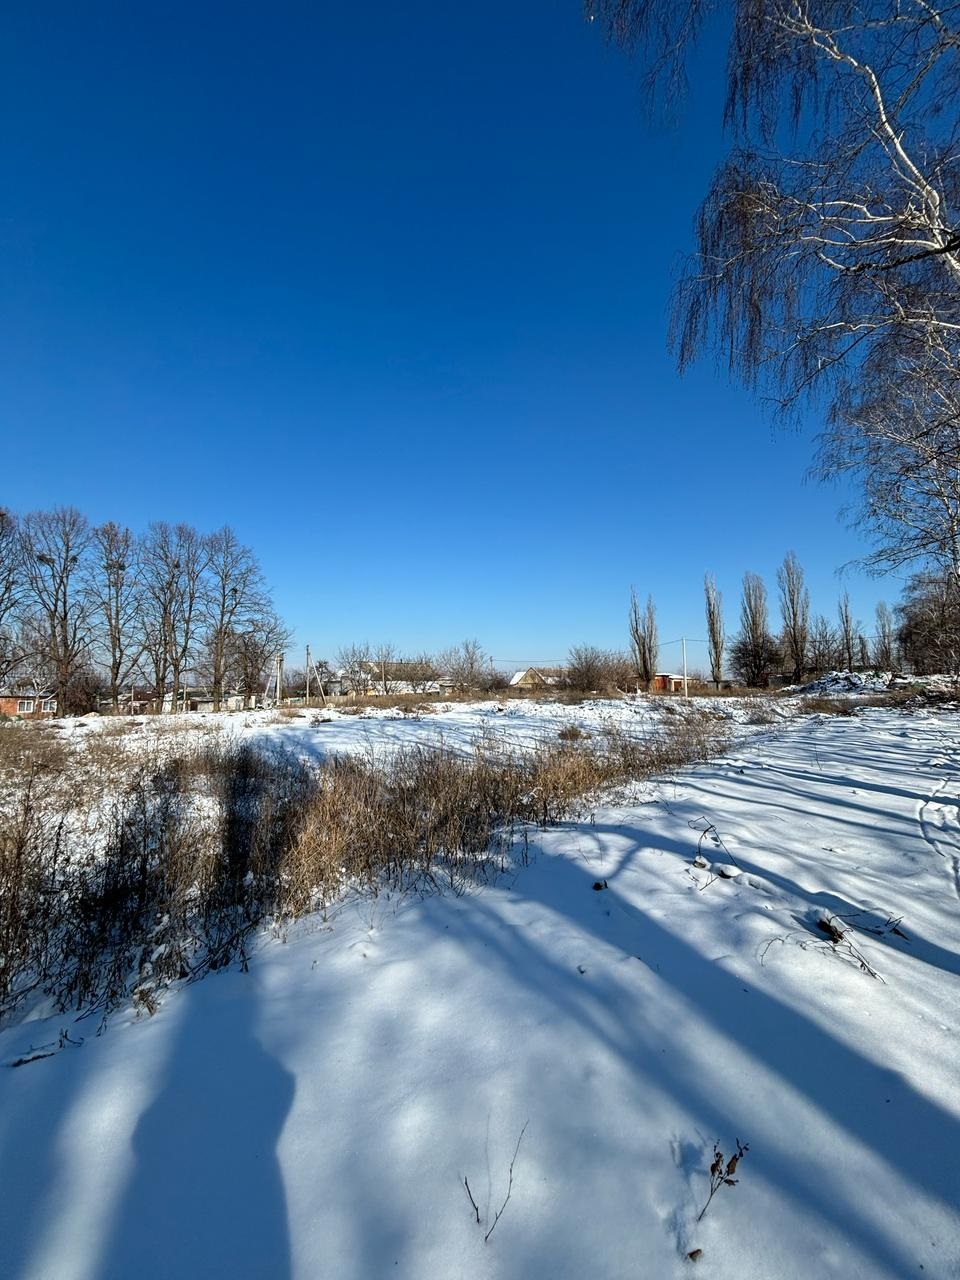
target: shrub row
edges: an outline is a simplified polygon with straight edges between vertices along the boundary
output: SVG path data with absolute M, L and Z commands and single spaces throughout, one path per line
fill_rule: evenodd
M 0 798 L 0 1017 L 41 992 L 60 1009 L 108 1010 L 129 999 L 151 1012 L 163 987 L 246 959 L 250 932 L 266 922 L 282 923 L 319 908 L 350 886 L 364 890 L 454 887 L 497 873 L 511 845 L 533 825 L 548 826 L 592 803 L 606 788 L 714 756 L 726 747 L 725 721 L 712 713 L 690 708 L 644 739 L 618 731 L 557 737 L 526 751 L 505 748 L 497 739 L 481 740 L 469 755 L 440 747 L 414 747 L 382 758 L 344 757 L 310 765 L 291 753 L 217 741 L 175 745 L 173 752 L 126 754 L 122 785 L 92 793 L 82 785 L 63 791 L 63 745 L 38 734 L 18 736 L 17 768 L 3 771 Z

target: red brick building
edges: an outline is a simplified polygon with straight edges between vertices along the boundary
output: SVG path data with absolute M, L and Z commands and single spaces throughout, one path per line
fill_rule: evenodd
M 56 716 L 56 696 L 48 690 L 42 690 L 22 688 L 0 689 L 0 716 L 38 719 Z

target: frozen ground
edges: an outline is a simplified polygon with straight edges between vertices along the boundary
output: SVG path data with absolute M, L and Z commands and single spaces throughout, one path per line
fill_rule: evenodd
M 286 941 L 264 934 L 247 973 L 225 972 L 169 996 L 153 1019 L 114 1017 L 105 1033 L 65 1017 L 0 1033 L 0 1276 L 57 1280 L 211 1277 L 450 1280 L 701 1276 L 767 1280 L 813 1275 L 871 1280 L 960 1276 L 960 877 L 958 834 L 960 734 L 955 710 L 904 712 L 869 709 L 857 717 L 799 719 L 754 731 L 724 760 L 658 784 L 637 800 L 537 836 L 530 861 L 492 887 L 457 898 L 351 900 L 326 920 L 308 919 Z M 736 1138 L 749 1145 L 734 1186 L 721 1188 L 699 1225 L 715 1139 L 728 1156 Z M 305 750 L 347 747 L 366 722 L 348 718 L 296 730 Z M 705 860 L 740 868 L 732 880 L 692 864 L 707 824 Z M 423 729 L 381 717 L 372 745 Z M 9 1064 L 46 1044 L 56 1051 L 61 1028 L 76 1042 L 15 1070 Z M 483 1238 L 503 1200 L 520 1131 L 510 1199 L 487 1244 Z M 838 946 L 816 925 L 828 917 L 845 933 Z M 284 726 L 249 722 L 244 733 L 283 734 Z M 462 1178 L 468 1178 L 483 1225 L 478 1226 Z

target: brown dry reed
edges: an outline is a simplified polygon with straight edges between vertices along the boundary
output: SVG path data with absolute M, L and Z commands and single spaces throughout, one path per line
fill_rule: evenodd
M 382 757 L 334 757 L 318 764 L 277 748 L 181 735 L 132 750 L 126 737 L 82 739 L 75 747 L 29 726 L 0 733 L 0 1018 L 41 997 L 61 1010 L 108 1011 L 129 1000 L 150 1013 L 170 982 L 194 979 L 235 962 L 245 966 L 251 932 L 269 921 L 278 926 L 327 904 L 346 890 L 461 890 L 501 872 L 512 847 L 525 859 L 529 829 L 582 813 L 610 788 L 721 754 L 728 736 L 723 718 L 692 706 L 649 736 L 638 738 L 620 731 L 545 740 L 531 750 L 508 749 L 497 739 L 484 739 L 468 754 L 441 747 L 413 747 Z

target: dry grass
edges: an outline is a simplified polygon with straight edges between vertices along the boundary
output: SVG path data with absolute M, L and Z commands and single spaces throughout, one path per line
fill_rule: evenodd
M 65 769 L 69 757 L 69 753 L 61 737 L 52 727 L 41 721 L 21 721 L 11 720 L 0 726 L 0 778 L 13 779 L 34 768 L 52 772 Z
M 851 716 L 855 714 L 859 706 L 865 705 L 863 700 L 855 700 L 848 697 L 824 695 L 809 695 L 801 698 L 801 706 L 804 714 L 821 714 L 835 716 Z
M 56 735 L 15 729 L 0 735 L 0 1014 L 9 1013 L 38 991 L 62 1007 L 108 1010 L 131 998 L 149 1012 L 169 982 L 193 978 L 237 960 L 244 964 L 249 933 L 267 920 L 286 921 L 322 906 L 350 885 L 365 890 L 451 887 L 455 890 L 502 869 L 508 848 L 533 824 L 547 826 L 584 809 L 611 787 L 719 754 L 726 745 L 726 723 L 710 711 L 686 706 L 650 738 L 609 731 L 589 737 L 567 731 L 529 751 L 511 750 L 495 739 L 482 740 L 468 756 L 440 747 L 413 747 L 381 759 L 349 757 L 310 766 L 291 754 L 182 733 L 171 743 L 163 733 L 132 749 L 123 736 L 88 735 L 73 757 Z

